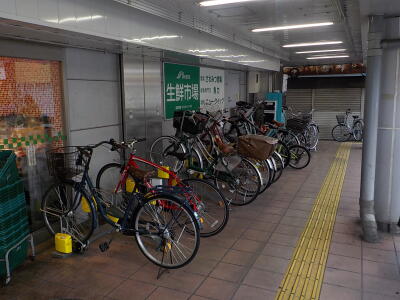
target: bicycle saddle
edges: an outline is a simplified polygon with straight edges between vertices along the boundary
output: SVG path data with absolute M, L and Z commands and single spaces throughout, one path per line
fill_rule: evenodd
M 132 167 L 129 168 L 129 173 L 133 178 L 138 180 L 140 181 L 144 181 L 148 179 L 153 176 L 155 176 L 155 172 L 153 171 L 147 171 Z
M 358 119 L 360 117 L 358 116 L 353 115 L 353 119 Z

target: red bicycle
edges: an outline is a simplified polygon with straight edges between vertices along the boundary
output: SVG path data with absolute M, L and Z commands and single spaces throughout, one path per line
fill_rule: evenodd
M 96 180 L 96 186 L 99 190 L 116 194 L 127 194 L 136 191 L 146 194 L 148 191 L 156 186 L 171 187 L 190 187 L 190 192 L 186 192 L 180 195 L 186 201 L 200 221 L 201 225 L 200 236 L 207 237 L 215 235 L 222 231 L 229 219 L 229 210 L 228 203 L 220 191 L 211 183 L 205 180 L 199 179 L 188 179 L 182 180 L 172 171 L 168 167 L 162 166 L 135 155 L 136 151 L 134 144 L 145 141 L 145 139 L 135 139 L 128 143 L 110 140 L 111 147 L 111 151 L 119 151 L 130 150 L 129 158 L 125 164 L 115 163 L 109 163 L 102 167 L 98 173 Z

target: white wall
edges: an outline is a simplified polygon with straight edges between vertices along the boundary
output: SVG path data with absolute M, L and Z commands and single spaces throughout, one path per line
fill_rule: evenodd
M 94 51 L 78 49 L 65 48 L 66 104 L 67 109 L 66 115 L 70 138 L 69 145 L 85 145 L 95 143 L 112 138 L 120 141 L 122 127 L 119 58 L 118 55 Z M 106 163 L 118 159 L 118 154 L 109 152 L 104 148 L 100 148 L 95 152 L 91 166 L 91 174 L 94 180 L 99 168 Z

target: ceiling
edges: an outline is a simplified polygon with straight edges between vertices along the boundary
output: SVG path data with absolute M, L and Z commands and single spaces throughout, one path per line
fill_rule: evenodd
M 183 19 L 193 19 L 193 23 L 202 21 L 205 25 L 204 30 L 213 34 L 212 30 L 219 33 L 224 32 L 226 36 L 235 35 L 242 40 L 246 40 L 262 49 L 280 54 L 284 65 L 297 65 L 331 63 L 362 62 L 362 56 L 360 13 L 359 0 L 257 0 L 244 3 L 229 4 L 207 7 L 202 7 L 197 3 L 201 0 L 146 0 L 145 2 L 153 7 L 153 12 L 157 12 L 161 16 L 171 16 L 175 14 L 179 16 L 178 22 Z M 303 29 L 276 31 L 272 33 L 252 33 L 252 29 L 264 27 L 310 23 L 329 22 L 334 22 L 333 26 L 320 27 Z M 333 49 L 346 49 L 345 53 L 338 52 L 334 54 L 349 54 L 349 58 L 321 60 L 308 60 L 309 54 L 295 54 L 296 51 Z M 281 46 L 287 44 L 321 41 L 323 40 L 336 40 L 343 41 L 343 45 L 316 46 L 300 48 L 282 48 Z M 129 0 L 116 0 L 120 2 Z

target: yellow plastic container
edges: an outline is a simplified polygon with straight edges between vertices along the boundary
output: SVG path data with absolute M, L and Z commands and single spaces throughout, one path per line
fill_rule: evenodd
M 126 192 L 131 193 L 134 191 L 136 184 L 133 178 L 129 176 L 128 177 L 126 180 Z
M 157 173 L 158 177 L 158 178 L 167 179 L 169 179 L 169 175 L 168 173 L 163 171 L 160 169 L 159 168 Z M 169 166 L 163 166 L 164 169 L 169 170 L 170 170 Z
M 70 235 L 61 233 L 57 233 L 55 236 L 55 247 L 56 251 L 67 254 L 72 253 L 72 238 Z

